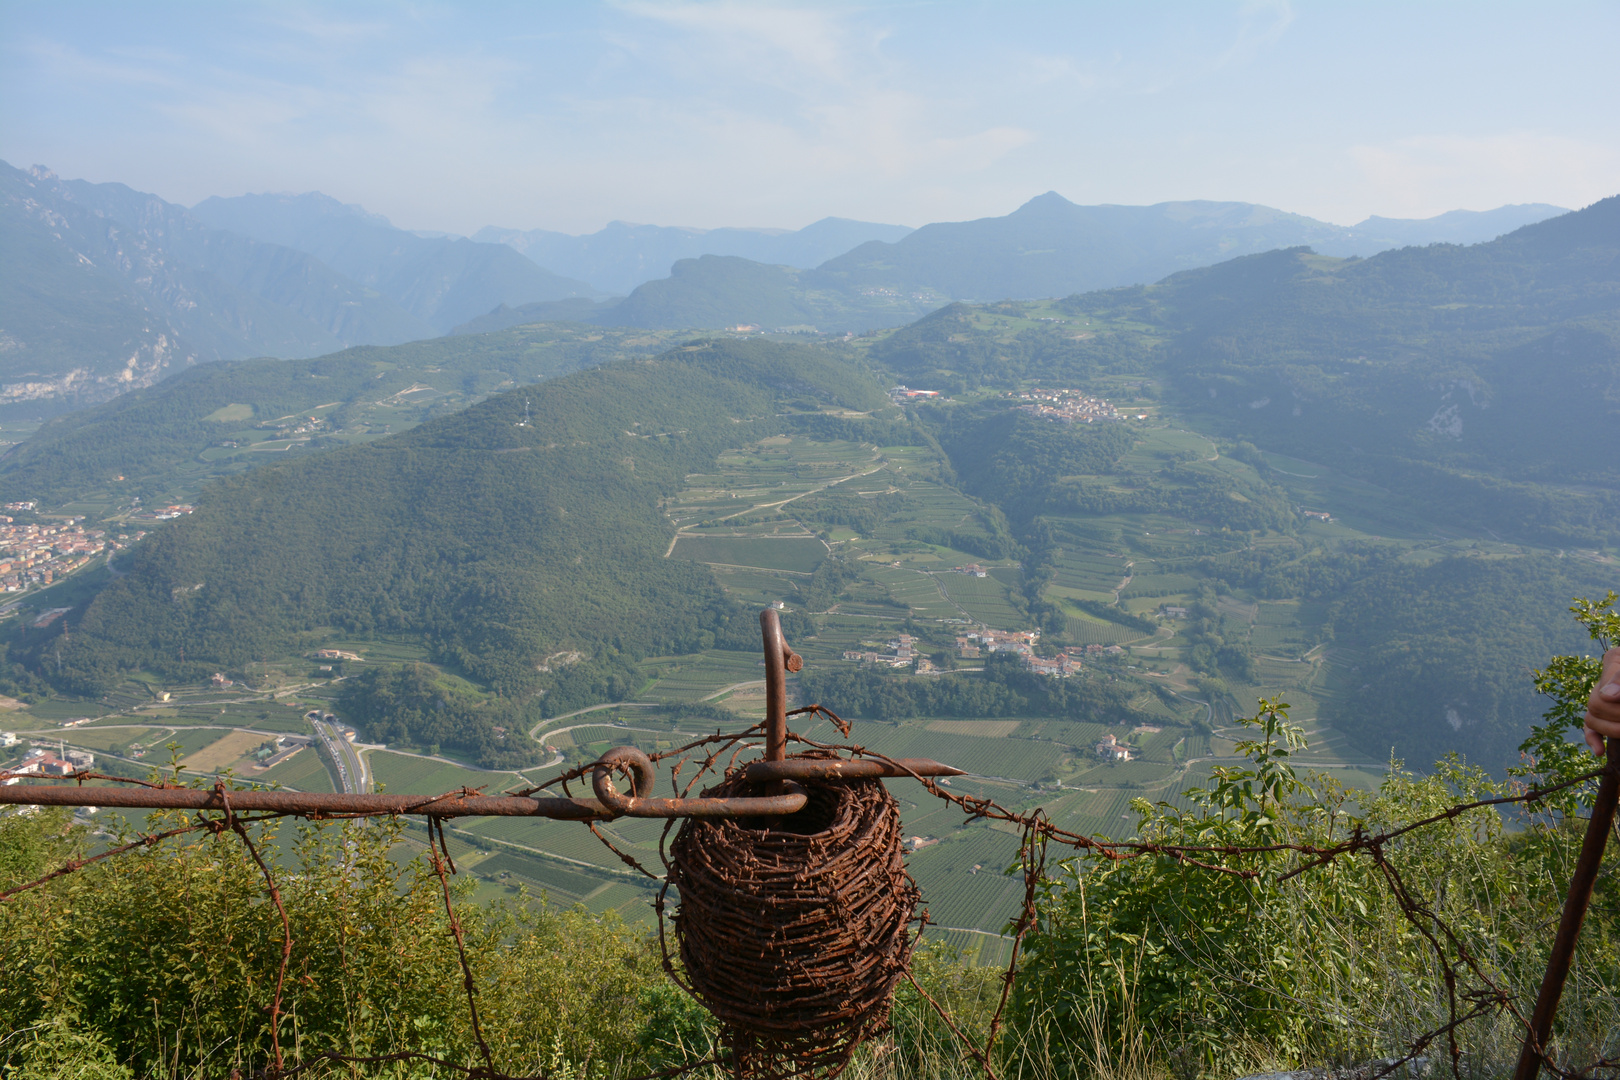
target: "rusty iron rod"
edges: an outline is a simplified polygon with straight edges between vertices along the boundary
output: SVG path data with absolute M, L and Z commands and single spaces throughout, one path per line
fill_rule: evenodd
M 652 817 L 742 817 L 791 814 L 804 805 L 802 793 L 768 798 L 721 799 L 628 799 L 630 806 L 620 809 L 595 799 L 515 796 L 340 794 L 302 792 L 237 790 L 229 792 L 229 808 L 238 812 L 264 812 L 314 816 L 347 815 L 422 814 L 442 817 L 523 816 L 582 821 L 612 820 L 621 816 Z M 225 811 L 226 803 L 214 789 L 166 789 L 68 786 L 23 784 L 0 787 L 0 805 L 91 806 L 114 808 L 201 811 Z
M 766 676 L 766 738 L 765 761 L 781 761 L 786 757 L 787 711 L 785 678 L 788 671 L 799 671 L 802 667 L 802 660 L 787 645 L 783 636 L 778 611 L 767 607 L 760 615 Z
M 765 761 L 780 762 L 786 758 L 787 727 L 786 672 L 799 671 L 803 665 L 802 659 L 789 648 L 783 636 L 778 612 L 770 607 L 760 613 L 766 682 L 766 736 Z M 782 781 L 767 782 L 766 791 L 767 796 L 781 796 L 786 790 Z
M 335 814 L 430 814 L 447 817 L 482 816 L 534 816 L 572 820 L 609 819 L 616 815 L 593 799 L 462 795 L 431 796 L 360 793 L 341 794 L 291 791 L 230 790 L 228 803 L 231 810 L 312 815 Z M 20 804 L 178 810 L 226 810 L 226 802 L 214 788 L 139 788 L 63 786 L 21 784 L 0 787 L 0 804 Z
M 1610 833 L 1614 826 L 1617 805 L 1620 801 L 1620 739 L 1610 738 L 1606 742 L 1606 768 L 1602 775 L 1576 866 L 1572 876 L 1554 944 L 1514 1075 L 1514 1080 L 1536 1080 L 1542 1065 L 1547 1044 L 1572 962 L 1577 941 L 1592 894 Z
M 892 762 L 872 759 L 831 759 L 795 758 L 782 761 L 761 761 L 745 766 L 745 775 L 750 782 L 761 783 L 776 780 L 814 780 L 880 777 L 888 778 L 923 777 L 944 777 L 965 775 L 965 771 L 930 759 L 914 758 L 896 759 Z

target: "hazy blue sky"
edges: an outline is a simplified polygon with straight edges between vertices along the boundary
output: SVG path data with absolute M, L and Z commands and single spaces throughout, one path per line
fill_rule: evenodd
M 384 214 L 403 227 L 470 232 L 485 224 L 590 231 L 615 218 L 664 224 L 798 227 L 828 214 L 911 225 L 1000 214 L 1049 189 L 1077 202 L 1145 203 L 1188 198 L 1251 200 L 1348 225 L 1368 215 L 1415 216 L 1524 201 L 1578 207 L 1620 190 L 1620 3 L 1359 2 L 1141 3 L 490 3 L 0 2 L 0 156 L 17 166 L 43 162 L 63 176 L 123 182 L 188 205 L 212 194 L 319 190 Z

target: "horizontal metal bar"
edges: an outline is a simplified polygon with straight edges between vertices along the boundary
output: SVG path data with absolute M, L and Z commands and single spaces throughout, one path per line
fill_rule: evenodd
M 807 800 L 803 792 L 771 797 L 705 798 L 684 799 L 617 797 L 611 807 L 595 799 L 515 796 L 449 796 L 438 798 L 416 795 L 348 794 L 242 790 L 229 792 L 229 806 L 235 811 L 323 815 L 378 814 L 427 814 L 445 817 L 499 816 L 528 816 L 564 820 L 612 820 L 619 817 L 741 817 L 786 815 L 801 809 Z M 223 811 L 227 805 L 214 789 L 170 789 L 29 785 L 0 786 L 0 804 Z
M 609 820 L 618 816 L 595 799 L 575 798 L 500 796 L 448 796 L 440 798 L 418 795 L 370 794 L 339 794 L 284 791 L 230 790 L 228 803 L 233 811 L 307 814 L 429 814 L 446 817 L 489 816 L 530 816 L 569 820 Z M 27 804 L 47 806 L 92 806 L 114 808 L 224 811 L 226 803 L 215 789 L 184 788 L 168 789 L 20 784 L 0 787 L 0 804 Z
M 762 761 L 749 764 L 744 771 L 749 782 L 764 782 L 783 779 L 802 780 L 879 777 L 899 778 L 911 776 L 942 777 L 965 775 L 965 771 L 933 760 L 917 758 L 895 759 L 894 763 L 873 759 L 838 759 L 793 758 L 780 761 Z
M 648 798 L 619 796 L 610 803 L 617 812 L 629 817 L 658 818 L 721 818 L 788 815 L 802 809 L 808 800 L 801 788 L 776 796 L 744 796 L 725 798 Z

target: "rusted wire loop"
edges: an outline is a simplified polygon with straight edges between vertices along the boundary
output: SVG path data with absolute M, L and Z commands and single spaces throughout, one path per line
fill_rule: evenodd
M 621 798 L 612 782 L 612 773 L 616 771 L 629 774 L 631 782 L 631 796 L 635 798 L 645 798 L 651 795 L 656 783 L 656 775 L 653 763 L 646 754 L 637 747 L 626 745 L 611 748 L 599 758 L 593 769 L 592 776 L 593 790 L 605 805 L 613 806 L 613 801 Z
M 726 798 L 651 798 L 640 794 L 652 790 L 655 779 L 652 762 L 642 751 L 629 745 L 609 750 L 595 765 L 592 772 L 593 791 L 602 805 L 617 816 L 650 818 L 701 817 L 769 817 L 789 815 L 802 810 L 806 804 L 806 792 L 799 785 L 788 782 L 783 794 L 763 796 L 739 795 Z M 620 794 L 613 781 L 613 774 L 620 771 L 630 772 L 632 780 L 632 795 Z

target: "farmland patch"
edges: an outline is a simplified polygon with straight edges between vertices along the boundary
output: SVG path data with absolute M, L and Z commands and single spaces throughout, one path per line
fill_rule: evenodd
M 785 537 L 781 538 L 692 536 L 681 536 L 675 545 L 672 557 L 702 562 L 804 573 L 810 573 L 826 558 L 827 548 L 821 541 L 812 537 Z

